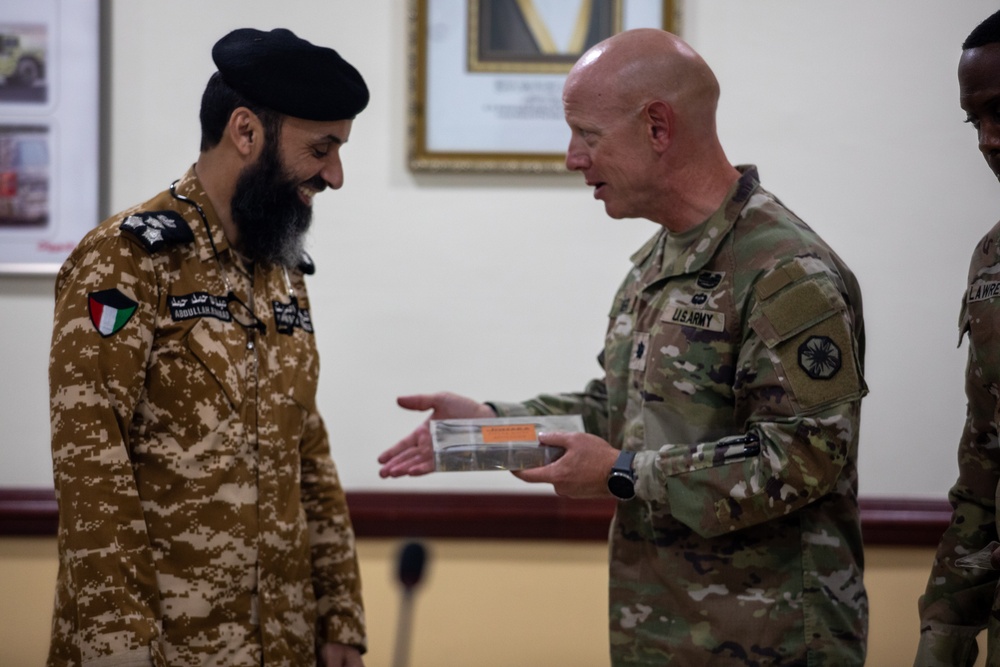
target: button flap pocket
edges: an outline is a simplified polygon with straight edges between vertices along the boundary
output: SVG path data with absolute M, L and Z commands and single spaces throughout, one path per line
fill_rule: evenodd
M 245 350 L 240 346 L 233 344 L 230 330 L 236 324 L 224 322 L 211 318 L 201 318 L 188 334 L 187 343 L 194 356 L 200 360 L 206 370 L 220 386 L 233 406 L 241 405 L 243 398 L 241 375 L 243 371 Z

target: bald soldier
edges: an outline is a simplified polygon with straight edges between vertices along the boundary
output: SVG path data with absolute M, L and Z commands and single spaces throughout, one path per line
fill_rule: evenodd
M 581 413 L 588 433 L 543 435 L 542 443 L 566 448 L 563 456 L 550 465 L 516 473 L 526 482 L 551 483 L 558 494 L 575 498 L 616 497 L 618 502 L 610 533 L 610 653 L 614 666 L 639 665 L 862 665 L 865 659 L 868 606 L 863 583 L 856 468 L 864 341 L 860 288 L 851 272 L 819 236 L 760 185 L 755 167 L 730 165 L 716 135 L 715 116 L 720 88 L 710 68 L 686 43 L 668 32 L 646 29 L 617 34 L 586 52 L 569 73 L 563 94 L 565 116 L 572 132 L 565 164 L 581 174 L 612 218 L 642 217 L 661 227 L 632 258 L 633 263 L 610 308 L 599 377 L 579 393 L 547 394 L 519 403 L 481 403 L 449 393 L 401 397 L 403 408 L 432 411 L 431 419 Z M 426 422 L 380 457 L 382 476 L 419 475 L 434 470 L 430 438 Z
M 362 76 L 334 50 L 314 45 L 285 30 L 239 29 L 223 37 L 211 50 L 218 71 L 210 77 L 201 102 L 201 154 L 187 173 L 149 201 L 108 218 L 84 238 L 58 273 L 50 369 L 53 462 L 59 510 L 59 570 L 48 665 L 180 665 L 360 667 L 367 642 L 352 525 L 316 401 L 318 356 L 304 275 L 314 270 L 302 247 L 314 195 L 344 183 L 340 151 L 349 138 L 354 117 L 368 104 L 369 94 Z
M 954 509 L 951 521 L 940 542 L 924 595 L 920 598 L 920 639 L 915 667 L 973 667 L 979 651 L 975 636 L 987 628 L 987 665 L 1000 665 L 1000 549 L 998 542 L 997 498 L 1000 491 L 1000 452 L 997 417 L 1000 406 L 1000 327 L 1000 222 L 980 240 L 973 252 L 959 319 L 960 339 L 968 334 L 968 359 L 966 373 L 967 414 L 958 447 L 959 476 L 948 495 Z M 996 12 L 975 28 L 964 41 L 958 67 L 960 105 L 977 134 L 978 147 L 994 175 L 1000 178 L 1000 27 L 1000 12 Z

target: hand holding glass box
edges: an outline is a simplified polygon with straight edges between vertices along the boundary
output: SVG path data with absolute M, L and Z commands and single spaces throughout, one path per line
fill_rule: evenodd
M 546 432 L 585 432 L 581 415 L 431 420 L 430 425 L 434 449 L 436 471 L 519 470 L 543 466 L 555 461 L 565 452 L 564 448 L 544 445 L 539 442 L 539 434 Z

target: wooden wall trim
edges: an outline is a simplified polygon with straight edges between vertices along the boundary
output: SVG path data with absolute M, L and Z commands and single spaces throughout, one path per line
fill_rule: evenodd
M 350 492 L 347 497 L 358 538 L 432 538 L 542 540 L 605 540 L 614 504 L 613 500 L 571 500 L 549 495 L 403 492 L 405 493 Z M 935 545 L 949 522 L 951 509 L 947 501 L 891 498 L 862 498 L 860 502 L 864 537 L 867 545 L 927 547 Z M 53 491 L 42 489 L 0 489 L 0 536 L 55 536 L 57 523 L 57 508 Z

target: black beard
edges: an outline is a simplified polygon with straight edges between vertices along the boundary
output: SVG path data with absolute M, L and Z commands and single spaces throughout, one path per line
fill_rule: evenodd
M 272 263 L 295 269 L 303 256 L 305 234 L 311 223 L 312 208 L 303 203 L 297 191 L 299 184 L 288 176 L 277 153 L 277 138 L 268 138 L 258 161 L 244 168 L 239 175 L 230 205 L 233 220 L 238 232 L 238 248 L 250 261 Z M 319 183 L 317 190 L 322 190 L 326 183 Z

